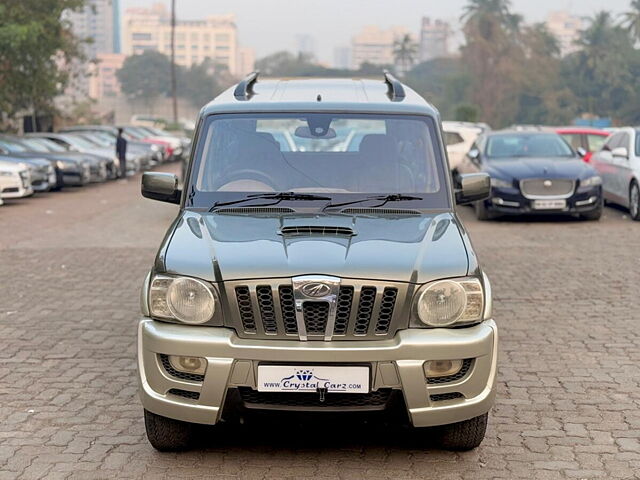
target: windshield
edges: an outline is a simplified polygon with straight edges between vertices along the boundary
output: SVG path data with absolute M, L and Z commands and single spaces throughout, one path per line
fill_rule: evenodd
M 28 139 L 38 143 L 51 152 L 68 152 L 64 147 L 53 141 L 45 138 L 34 138 L 36 137 Z
M 291 192 L 345 195 L 354 194 L 416 194 L 435 208 L 445 208 L 449 205 L 446 175 L 439 149 L 433 120 L 428 117 L 388 115 L 294 114 L 237 115 L 215 115 L 208 118 L 201 132 L 192 176 L 196 193 L 204 193 L 218 201 L 229 196 L 229 192 L 248 193 Z M 237 194 L 232 198 L 243 198 Z
M 96 147 L 96 145 L 78 136 L 74 135 L 63 135 L 62 139 L 73 146 L 82 150 L 94 150 Z
M 34 139 L 28 138 L 21 138 L 20 143 L 27 148 L 32 151 L 44 153 L 49 153 L 49 150 L 43 145 Z
M 516 134 L 503 134 L 491 136 L 487 139 L 486 156 L 491 159 L 508 158 L 551 157 L 574 157 L 574 153 L 567 143 L 558 134 L 545 134 L 535 133 L 533 134 L 520 133 Z
M 0 138 L 0 148 L 2 148 L 11 153 L 27 152 L 27 149 L 23 146 L 10 140 L 4 138 Z
M 98 136 L 98 135 L 91 133 L 82 133 L 84 134 L 79 134 L 83 139 L 97 146 L 104 147 L 108 147 L 112 146 L 110 142 L 107 141 L 103 138 Z

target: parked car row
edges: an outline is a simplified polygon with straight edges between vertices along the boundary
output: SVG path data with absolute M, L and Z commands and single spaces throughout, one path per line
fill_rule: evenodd
M 0 134 L 0 205 L 7 199 L 27 197 L 35 193 L 113 180 L 121 176 L 121 170 L 115 147 L 119 128 L 123 128 L 123 134 L 128 143 L 126 158 L 126 174 L 130 175 L 151 169 L 158 164 L 171 161 L 185 161 L 190 151 L 190 139 L 181 137 L 153 128 L 142 127 L 90 125 L 64 128 L 57 132 L 41 132 L 22 135 Z
M 514 126 L 502 131 L 491 131 L 486 125 L 456 122 L 443 122 L 443 136 L 446 144 L 452 176 L 456 182 L 461 174 L 477 172 L 488 172 L 492 179 L 492 193 L 489 199 L 475 204 L 477 219 L 488 220 L 499 216 L 529 214 L 561 214 L 577 216 L 587 220 L 599 220 L 605 202 L 628 208 L 633 220 L 640 221 L 640 127 L 624 127 L 608 131 L 576 126 L 570 127 Z

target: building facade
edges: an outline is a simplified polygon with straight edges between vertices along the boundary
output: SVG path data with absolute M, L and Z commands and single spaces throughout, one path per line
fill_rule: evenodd
M 103 99 L 107 97 L 114 97 L 120 94 L 120 86 L 115 73 L 122 68 L 125 58 L 125 54 L 111 53 L 106 54 L 98 54 L 96 61 L 92 64 L 91 75 L 89 78 L 89 96 L 94 99 Z
M 394 43 L 410 32 L 405 27 L 394 27 L 387 29 L 382 29 L 377 26 L 365 26 L 357 35 L 352 38 L 351 53 L 351 67 L 358 70 L 363 63 L 368 63 L 376 65 L 393 65 L 395 61 L 394 56 Z
M 428 17 L 423 17 L 422 20 L 420 34 L 420 43 L 419 47 L 420 55 L 420 60 L 424 62 L 432 59 L 445 57 L 449 55 L 449 42 L 451 34 L 451 29 L 448 23 L 438 19 L 434 20 Z
M 251 55 L 245 50 L 241 50 L 238 45 L 238 34 L 234 15 L 207 16 L 204 20 L 177 20 L 175 32 L 175 58 L 176 64 L 187 67 L 199 64 L 208 59 L 226 67 L 234 75 L 241 75 L 246 72 Z M 164 4 L 158 3 L 149 8 L 140 8 L 128 9 L 123 16 L 122 35 L 123 53 L 128 56 L 142 53 L 148 50 L 153 50 L 171 56 L 171 27 L 170 14 Z
M 584 18 L 574 15 L 567 11 L 556 11 L 550 13 L 546 20 L 546 24 L 549 31 L 557 38 L 560 48 L 562 57 L 568 55 L 577 51 L 579 48 L 575 43 L 579 36 L 581 31 L 587 26 Z
M 92 40 L 83 47 L 88 60 L 92 60 L 96 58 L 98 54 L 115 53 L 119 53 L 120 49 L 120 43 L 119 0 L 88 0 L 86 5 L 81 11 L 69 11 L 65 12 L 67 19 L 72 23 L 72 30 L 77 37 L 83 39 L 89 39 Z

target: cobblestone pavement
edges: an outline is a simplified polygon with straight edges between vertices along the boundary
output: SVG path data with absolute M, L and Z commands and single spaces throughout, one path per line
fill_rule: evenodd
M 158 454 L 146 442 L 135 377 L 135 326 L 138 313 L 138 290 L 163 234 L 177 209 L 140 198 L 138 177 L 126 183 L 112 183 L 11 202 L 0 208 L 0 479 L 216 478 L 221 479 L 313 478 L 318 479 L 551 479 L 566 478 L 589 479 L 640 478 L 640 294 L 640 224 L 631 223 L 620 210 L 607 209 L 603 222 L 591 223 L 564 220 L 476 222 L 467 208 L 461 212 L 495 289 L 495 316 L 502 327 L 499 393 L 485 443 L 473 453 L 448 453 L 402 441 L 402 432 L 379 427 L 309 424 L 230 431 L 201 450 L 182 454 Z

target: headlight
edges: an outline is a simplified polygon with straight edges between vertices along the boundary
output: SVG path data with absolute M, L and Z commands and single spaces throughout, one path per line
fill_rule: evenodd
M 588 188 L 597 186 L 602 185 L 602 179 L 601 177 L 596 175 L 580 181 L 580 187 L 583 188 Z
M 155 152 L 159 152 L 160 151 L 160 147 L 159 149 L 158 145 L 152 144 L 150 150 L 151 148 L 151 151 L 155 153 Z
M 212 288 L 202 281 L 186 277 L 155 276 L 152 280 L 149 291 L 149 304 L 150 312 L 153 317 L 168 319 L 175 319 L 188 324 L 203 324 L 212 319 L 216 309 L 216 300 Z
M 492 177 L 491 180 L 491 185 L 492 187 L 503 188 L 510 188 L 514 187 L 512 182 Z
M 466 278 L 464 279 L 438 281 L 424 286 L 418 293 L 416 307 L 416 313 L 421 322 L 431 327 L 446 327 L 458 323 L 462 324 L 479 322 L 483 319 L 484 299 L 484 294 L 481 282 L 476 278 Z

